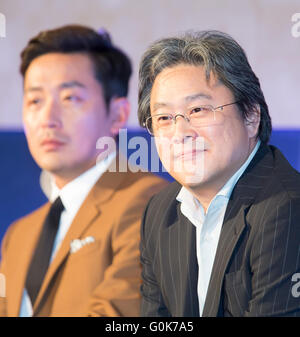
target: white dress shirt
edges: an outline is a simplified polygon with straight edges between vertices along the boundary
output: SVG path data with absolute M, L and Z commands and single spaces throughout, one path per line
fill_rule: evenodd
M 65 209 L 61 214 L 58 230 L 54 242 L 50 262 L 51 263 L 63 240 L 72 222 L 83 202 L 92 188 L 98 180 L 107 169 L 115 157 L 117 152 L 113 152 L 105 159 L 100 162 L 60 189 L 56 185 L 53 178 L 50 180 L 51 188 L 47 191 L 43 191 L 52 203 L 57 197 L 60 197 Z M 31 317 L 33 313 L 32 304 L 26 289 L 24 288 L 19 317 Z
M 210 202 L 206 214 L 200 202 L 193 196 L 191 192 L 184 187 L 182 187 L 176 198 L 180 203 L 181 201 L 180 209 L 183 215 L 189 219 L 192 224 L 196 227 L 196 243 L 198 267 L 198 283 L 197 287 L 199 304 L 199 312 L 201 317 L 202 315 L 214 260 L 227 205 L 231 194 L 234 187 L 256 153 L 260 144 L 260 140 L 258 142 L 246 161 L 240 168 L 226 183 Z

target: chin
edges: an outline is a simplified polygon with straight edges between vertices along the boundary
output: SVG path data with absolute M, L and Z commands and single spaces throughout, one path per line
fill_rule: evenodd
M 38 162 L 37 162 L 39 167 L 44 170 L 54 174 L 59 172 L 63 170 L 63 168 L 62 163 L 56 163 L 58 162 L 53 163 L 48 161 L 40 162 L 42 161 Z
M 199 172 L 195 174 L 191 174 L 190 172 L 185 172 L 187 173 L 182 173 L 178 175 L 178 173 L 173 173 L 175 174 L 170 173 L 174 179 L 182 185 L 186 187 L 188 187 L 195 188 L 195 187 L 203 185 L 205 182 L 205 178 L 203 172 Z

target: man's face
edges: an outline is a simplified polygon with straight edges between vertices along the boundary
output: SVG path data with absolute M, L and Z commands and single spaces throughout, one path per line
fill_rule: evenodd
M 259 115 L 251 124 L 244 121 L 238 109 L 236 104 L 225 107 L 221 110 L 215 111 L 218 115 L 213 123 L 195 127 L 186 121 L 182 116 L 177 116 L 174 128 L 169 132 L 160 133 L 154 129 L 154 133 L 159 155 L 164 165 L 172 176 L 184 186 L 192 188 L 206 188 L 217 192 L 245 161 L 254 147 L 256 142 L 255 137 L 257 133 L 259 122 Z M 208 83 L 205 74 L 205 69 L 201 66 L 196 66 L 182 64 L 164 69 L 156 78 L 151 92 L 150 103 L 151 116 L 162 113 L 177 114 L 183 115 L 203 105 L 210 105 L 214 107 L 235 102 L 234 96 L 231 91 L 225 86 L 212 74 Z M 162 137 L 170 143 L 166 147 L 166 141 L 161 141 Z M 197 142 L 201 145 L 194 147 Z M 194 171 L 190 168 L 194 166 Z M 166 163 L 167 159 L 171 162 Z
M 32 61 L 25 75 L 24 84 L 23 117 L 25 131 L 30 151 L 36 162 L 41 168 L 51 172 L 56 179 L 57 184 L 62 186 L 96 164 L 97 151 L 96 146 L 97 139 L 102 136 L 111 136 L 112 120 L 115 116 L 107 110 L 103 96 L 103 90 L 101 85 L 95 78 L 92 62 L 87 55 L 76 53 L 72 54 L 50 53 L 38 57 Z

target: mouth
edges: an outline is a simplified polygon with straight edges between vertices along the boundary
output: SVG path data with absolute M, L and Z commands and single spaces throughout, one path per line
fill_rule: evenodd
M 46 139 L 41 142 L 41 145 L 42 147 L 46 152 L 58 150 L 59 149 L 65 145 L 65 142 L 59 141 L 61 140 L 54 139 L 50 138 L 52 139 Z
M 183 152 L 178 154 L 174 156 L 176 160 L 185 160 L 194 159 L 198 157 L 198 155 L 200 160 L 201 158 L 201 157 L 204 153 L 208 151 L 205 149 L 203 150 L 195 150 Z

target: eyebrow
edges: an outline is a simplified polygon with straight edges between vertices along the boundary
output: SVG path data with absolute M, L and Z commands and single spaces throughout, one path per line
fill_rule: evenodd
M 68 88 L 78 87 L 82 88 L 86 88 L 86 86 L 82 83 L 78 81 L 72 81 L 68 82 L 65 82 L 60 85 L 59 88 L 63 89 Z
M 189 103 L 200 98 L 204 98 L 210 100 L 212 100 L 212 96 L 208 94 L 202 93 L 196 93 L 198 94 L 190 95 L 185 97 L 184 100 Z M 171 105 L 171 103 L 170 103 L 156 102 L 158 103 L 154 103 L 153 107 L 153 111 L 155 111 L 161 108 L 167 107 Z
M 208 94 L 202 93 L 199 93 L 185 97 L 185 101 L 188 102 L 190 102 L 200 98 L 204 98 L 210 100 L 212 100 L 212 96 Z
M 63 83 L 59 85 L 59 89 L 64 89 L 78 87 L 82 88 L 86 88 L 86 86 L 82 83 L 78 81 L 71 81 L 67 82 L 63 82 Z M 38 86 L 34 87 L 30 87 L 26 89 L 25 90 L 26 94 L 28 92 L 42 91 L 43 89 L 42 87 Z

